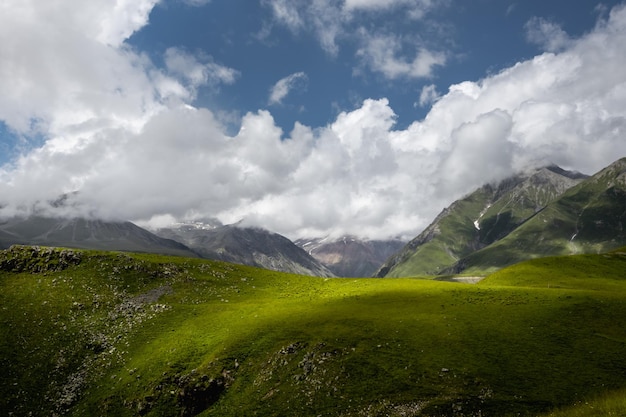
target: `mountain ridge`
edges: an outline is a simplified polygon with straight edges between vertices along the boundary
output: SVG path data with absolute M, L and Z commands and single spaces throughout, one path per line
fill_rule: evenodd
M 445 273 L 469 272 L 479 270 L 489 271 L 524 260 L 541 257 L 545 254 L 556 255 L 564 255 L 584 253 L 599 253 L 619 247 L 626 244 L 626 158 L 621 158 L 565 192 L 561 196 L 500 241 L 469 255 L 450 268 Z
M 156 234 L 160 236 L 180 241 L 188 246 L 205 258 L 258 267 L 272 270 L 309 275 L 327 277 L 335 276 L 332 272 L 289 239 L 279 234 L 257 227 L 245 227 L 239 224 L 202 227 L 181 224 L 154 230 Z
M 442 273 L 462 258 L 489 245 L 505 236 L 568 189 L 580 182 L 586 177 L 580 173 L 564 170 L 554 165 L 550 165 L 509 177 L 495 184 L 486 184 L 444 208 L 428 227 L 410 242 L 399 252 L 388 259 L 374 275 L 378 277 L 394 277 L 410 275 L 434 275 Z
M 54 246 L 82 249 L 152 253 L 191 257 L 198 257 L 197 253 L 178 241 L 162 238 L 128 221 L 117 222 L 80 218 L 59 218 L 36 216 L 28 217 L 14 217 L 0 221 L 0 248 L 5 249 L 15 244 Z
M 621 158 L 590 177 L 553 166 L 541 168 L 530 174 L 514 176 L 494 185 L 487 184 L 445 208 L 427 228 L 398 253 L 389 258 L 377 273 L 378 277 L 396 277 L 409 275 L 483 274 L 523 260 L 552 255 L 564 255 L 580 253 L 596 253 L 612 249 L 626 243 L 626 158 Z

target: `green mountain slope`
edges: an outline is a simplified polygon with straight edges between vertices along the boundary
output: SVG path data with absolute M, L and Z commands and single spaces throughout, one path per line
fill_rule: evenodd
M 503 239 L 483 249 L 469 255 L 456 264 L 450 271 L 480 272 L 491 271 L 527 259 L 551 255 L 561 255 L 581 253 L 597 253 L 606 251 L 626 244 L 626 158 L 617 161 L 568 191 Z
M 626 340 L 626 256 L 623 252 L 564 259 L 553 258 L 544 265 L 533 263 L 508 268 L 474 286 L 417 279 L 327 279 L 294 275 L 201 259 L 17 247 L 0 254 L 0 415 L 15 415 L 216 416 L 366 416 L 498 416 L 533 415 L 626 391 L 624 344 Z M 571 269 L 580 274 L 570 279 Z
M 585 177 L 581 174 L 565 171 L 555 166 L 550 166 L 512 177 L 496 185 L 486 185 L 448 207 L 418 236 L 410 242 L 397 254 L 388 259 L 375 276 L 382 277 L 397 277 L 428 274 L 433 275 L 439 274 L 456 264 L 459 260 L 505 236 L 571 187 L 577 184 Z

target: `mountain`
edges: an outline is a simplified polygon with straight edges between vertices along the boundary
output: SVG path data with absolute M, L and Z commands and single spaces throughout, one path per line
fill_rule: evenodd
M 443 273 L 453 266 L 461 259 L 493 243 L 506 236 L 572 187 L 584 180 L 586 176 L 576 172 L 566 171 L 554 165 L 519 174 L 504 180 L 497 184 L 487 184 L 443 210 L 429 226 L 399 252 L 388 259 L 378 271 L 375 276 L 394 277 L 416 275 L 434 275 Z
M 205 258 L 258 267 L 273 270 L 307 275 L 329 277 L 335 275 L 306 252 L 284 236 L 258 228 L 245 227 L 234 225 L 217 226 L 197 223 L 195 224 L 181 224 L 166 228 L 155 230 L 156 234 L 162 237 L 176 240 L 183 243 Z
M 489 271 L 524 260 L 549 255 L 565 255 L 583 253 L 599 253 L 626 245 L 626 157 L 617 161 L 569 190 L 498 242 L 474 253 L 469 254 L 455 264 L 448 272 Z
M 7 248 L 14 244 L 54 246 L 82 249 L 95 249 L 100 250 L 138 252 L 164 254 L 191 257 L 198 257 L 198 255 L 181 243 L 160 237 L 129 222 L 111 222 L 76 218 L 72 219 L 54 218 L 33 216 L 25 218 L 16 217 L 0 221 L 0 248 Z
M 300 239 L 294 242 L 339 277 L 369 277 L 377 271 L 387 258 L 402 248 L 407 243 L 399 240 L 363 240 L 350 236 L 346 236 L 333 240 L 325 238 L 311 239 Z

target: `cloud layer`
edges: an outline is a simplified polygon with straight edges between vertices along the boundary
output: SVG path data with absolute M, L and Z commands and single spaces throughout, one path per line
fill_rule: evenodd
M 481 80 L 453 85 L 443 95 L 428 87 L 415 101 L 434 104 L 427 116 L 403 129 L 394 128 L 395 114 L 387 98 L 365 99 L 358 108 L 342 112 L 328 126 L 312 127 L 296 124 L 291 132 L 283 132 L 266 109 L 244 115 L 239 133 L 230 136 L 212 111 L 191 105 L 197 87 L 236 82 L 238 72 L 179 48 L 169 49 L 164 56 L 165 68 L 157 68 L 146 56 L 129 48 L 122 40 L 146 23 L 153 1 L 113 4 L 103 0 L 96 8 L 79 1 L 63 1 L 65 14 L 30 1 L 0 4 L 0 56 L 0 118 L 17 133 L 45 135 L 46 143 L 0 169 L 0 216 L 37 211 L 149 222 L 156 219 L 216 217 L 226 223 L 242 220 L 293 237 L 351 234 L 373 238 L 395 236 L 414 237 L 444 206 L 488 181 L 495 181 L 526 167 L 551 162 L 591 174 L 626 153 L 626 53 L 626 7 L 615 8 L 589 35 L 573 40 L 541 20 L 528 25 L 550 51 Z M 344 6 L 360 10 L 429 2 L 349 1 Z M 271 3 L 295 26 L 301 23 L 284 1 Z M 64 194 L 68 197 L 63 205 L 50 204 Z M 405 61 L 399 73 L 411 71 L 412 64 Z M 550 48 L 549 35 L 554 34 L 558 48 Z

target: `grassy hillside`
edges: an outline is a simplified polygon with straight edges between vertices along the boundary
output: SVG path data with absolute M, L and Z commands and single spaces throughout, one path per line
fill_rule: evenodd
M 452 270 L 468 273 L 486 273 L 524 260 L 550 255 L 566 255 L 580 253 L 600 253 L 626 244 L 626 158 L 618 161 L 588 179 L 566 191 L 562 196 L 501 240 L 462 259 Z
M 0 255 L 0 414 L 135 415 L 274 416 L 480 416 L 535 415 L 583 410 L 585 402 L 604 404 L 612 412 L 626 409 L 617 396 L 626 390 L 626 255 L 619 253 L 562 259 L 555 258 L 504 269 L 476 286 L 416 279 L 329 279 L 299 276 L 210 261 L 158 256 L 25 248 L 15 248 Z
M 583 175 L 561 170 L 557 167 L 547 167 L 509 178 L 496 185 L 485 185 L 464 198 L 457 201 L 443 211 L 426 230 L 406 245 L 404 249 L 395 256 L 386 261 L 376 276 L 397 277 L 426 274 L 433 275 L 444 273 L 454 267 L 458 261 L 495 242 L 507 235 L 565 192 L 569 188 L 582 181 Z
M 437 274 L 447 267 L 455 264 L 461 257 L 465 256 L 482 247 L 479 241 L 479 233 L 475 227 L 474 222 L 489 203 L 492 196 L 492 190 L 488 187 L 483 187 L 466 197 L 454 203 L 442 212 L 428 228 L 415 239 L 410 242 L 396 255 L 387 260 L 377 275 L 395 278 L 399 277 L 424 274 Z

